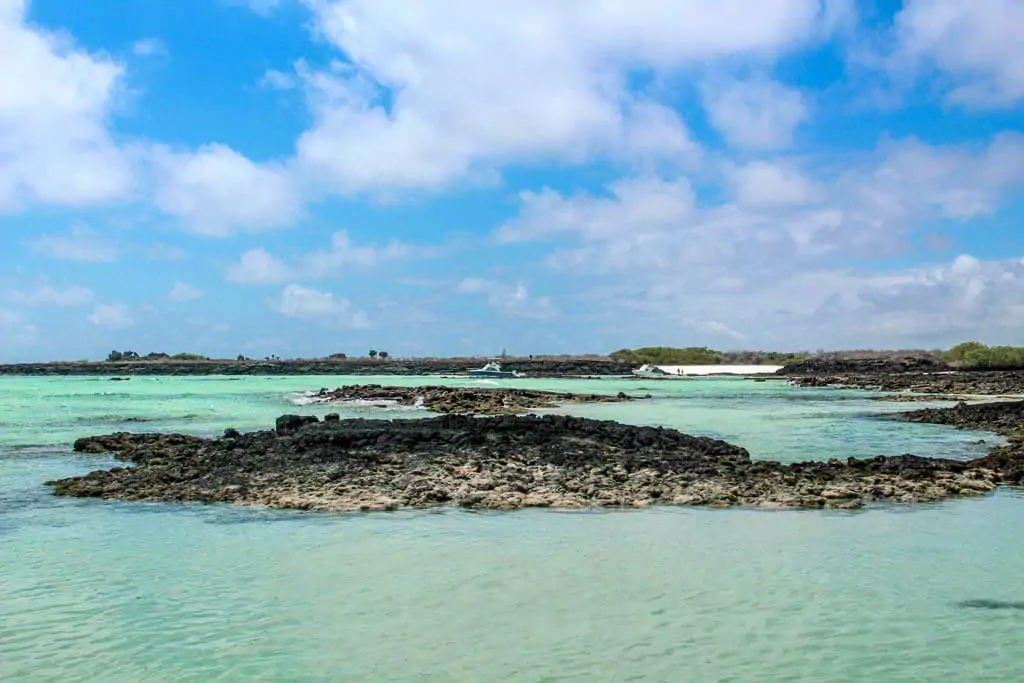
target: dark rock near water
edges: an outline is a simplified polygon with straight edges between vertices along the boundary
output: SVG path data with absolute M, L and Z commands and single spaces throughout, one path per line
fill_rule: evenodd
M 406 360 L 334 359 L 263 360 L 197 360 L 193 361 L 157 360 L 141 360 L 106 362 L 66 362 L 0 365 L 0 375 L 128 375 L 132 376 L 149 375 L 415 375 L 463 374 L 484 364 L 481 359 L 416 359 Z M 633 365 L 599 358 L 556 358 L 528 359 L 514 358 L 502 361 L 502 368 L 538 377 L 630 375 Z
M 109 452 L 133 465 L 50 482 L 58 495 L 144 500 L 222 502 L 332 511 L 378 510 L 445 505 L 494 509 L 533 507 L 578 508 L 596 506 L 644 507 L 652 504 L 816 508 L 855 508 L 868 501 L 918 502 L 989 492 L 1002 480 L 990 461 L 960 461 L 924 458 L 911 455 L 789 464 L 751 460 L 745 449 L 719 440 L 690 436 L 674 430 L 552 415 L 483 417 L 448 415 L 421 420 L 330 420 L 282 415 L 276 429 L 209 439 L 170 434 L 116 434 L 77 441 L 76 451 Z
M 924 355 L 909 355 L 905 356 L 860 358 L 841 358 L 819 357 L 808 358 L 786 365 L 775 373 L 779 375 L 796 376 L 819 375 L 858 374 L 868 375 L 933 372 L 945 371 L 951 369 L 948 365 L 934 356 Z
M 1007 443 L 993 448 L 989 455 L 976 461 L 980 465 L 996 472 L 1002 482 L 1024 485 L 1024 400 L 978 403 L 974 404 L 960 403 L 950 408 L 931 408 L 903 413 L 900 418 L 913 422 L 947 425 L 963 429 L 976 429 L 990 431 L 1007 437 Z
M 836 386 L 890 392 L 907 392 L 937 395 L 1024 395 L 1024 371 L 961 371 L 931 373 L 909 372 L 893 374 L 826 374 L 792 377 L 790 381 L 796 386 L 809 387 Z
M 547 408 L 570 403 L 600 403 L 629 401 L 634 399 L 621 391 L 617 395 L 564 393 L 515 388 L 474 388 L 438 386 L 400 387 L 372 385 L 352 385 L 330 390 L 325 388 L 307 395 L 310 400 L 316 403 L 355 401 L 394 402 L 401 405 L 420 405 L 436 413 L 495 415 L 524 413 L 532 409 Z

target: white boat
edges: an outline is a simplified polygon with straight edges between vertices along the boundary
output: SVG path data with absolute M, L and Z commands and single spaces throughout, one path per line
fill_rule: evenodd
M 646 378 L 663 378 L 671 376 L 671 375 L 660 368 L 651 364 L 644 364 L 639 368 L 632 370 L 634 376 Z
M 522 375 L 514 371 L 506 371 L 501 369 L 500 363 L 494 362 L 489 362 L 481 368 L 468 370 L 469 376 L 482 377 L 518 377 Z

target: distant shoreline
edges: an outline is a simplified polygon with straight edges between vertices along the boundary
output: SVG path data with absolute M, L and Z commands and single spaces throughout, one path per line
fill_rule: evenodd
M 469 370 L 481 367 L 487 360 L 479 358 L 371 359 L 367 358 L 343 359 L 235 360 L 166 360 L 90 361 L 27 363 L 0 365 L 0 375 L 41 376 L 128 376 L 167 375 L 171 376 L 208 375 L 394 375 L 403 376 L 453 374 L 463 374 Z M 627 375 L 631 373 L 633 365 L 606 359 L 570 357 L 560 358 L 543 357 L 539 358 L 510 358 L 502 361 L 502 368 L 522 372 L 534 377 L 555 376 L 588 376 Z

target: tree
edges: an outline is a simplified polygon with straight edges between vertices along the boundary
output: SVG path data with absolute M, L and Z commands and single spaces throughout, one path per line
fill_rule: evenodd
M 378 357 L 383 360 L 387 359 L 389 357 L 389 353 L 386 351 L 384 351 L 383 350 L 378 352 Z
M 378 351 L 374 349 L 371 349 L 368 354 L 371 359 L 375 359 L 378 355 Z

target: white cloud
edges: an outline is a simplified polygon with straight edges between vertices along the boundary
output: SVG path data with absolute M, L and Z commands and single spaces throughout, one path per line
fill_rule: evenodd
M 708 81 L 702 88 L 703 99 L 712 123 L 720 130 L 731 145 L 738 148 L 761 149 L 773 149 L 789 146 L 792 142 L 795 129 L 808 118 L 808 109 L 800 92 L 766 79 L 756 78 L 747 80 Z
M 182 282 L 176 282 L 169 293 L 167 298 L 171 301 L 180 303 L 194 300 L 204 297 L 205 293 L 197 288 Z
M 288 281 L 292 276 L 292 270 L 286 265 L 268 252 L 263 248 L 256 248 L 243 253 L 238 263 L 230 265 L 226 274 L 227 281 L 242 284 L 274 284 Z
M 342 275 L 350 268 L 367 268 L 374 267 L 390 262 L 432 257 L 442 253 L 442 248 L 413 245 L 394 240 L 382 246 L 354 244 L 345 230 L 333 234 L 331 240 L 331 248 L 327 250 L 317 250 L 302 258 L 302 271 L 312 277 L 328 277 Z
M 52 258 L 66 260 L 72 260 L 98 263 L 115 261 L 118 253 L 115 245 L 91 228 L 84 226 L 75 226 L 64 234 L 43 234 L 30 243 L 33 247 Z
M 222 144 L 209 144 L 192 153 L 177 153 L 164 149 L 154 149 L 152 159 L 157 185 L 155 201 L 160 209 L 181 219 L 186 227 L 196 232 L 211 235 L 224 235 L 240 232 L 261 231 L 290 225 L 301 216 L 303 209 L 302 199 L 291 175 L 282 167 L 275 164 L 257 164 Z
M 11 292 L 11 298 L 14 303 L 30 306 L 44 306 L 71 307 L 83 305 L 89 303 L 93 300 L 94 294 L 90 289 L 79 286 L 73 286 L 62 289 L 57 289 L 51 286 L 47 285 L 30 292 L 16 291 Z
M 725 171 L 726 178 L 738 202 L 742 204 L 755 205 L 786 204 L 804 204 L 813 201 L 821 196 L 821 190 L 792 163 L 759 161 L 737 166 L 728 166 Z
M 817 0 L 766 0 L 760 3 L 646 0 L 629 3 L 529 0 L 509 4 L 469 0 L 411 4 L 397 0 L 312 1 L 320 34 L 359 66 L 340 65 L 318 72 L 300 65 L 299 72 L 309 92 L 317 123 L 298 140 L 298 163 L 308 179 L 344 193 L 442 187 L 464 177 L 483 177 L 500 164 L 521 161 L 579 161 L 603 154 L 671 155 L 692 152 L 687 130 L 676 114 L 630 91 L 627 80 L 628 69 L 650 67 L 663 74 L 692 64 L 741 59 L 765 60 L 819 36 L 823 25 L 835 19 Z M 393 94 L 387 109 L 380 102 L 379 86 Z M 775 117 L 786 123 L 794 117 L 785 107 Z
M 96 304 L 92 313 L 86 318 L 90 323 L 98 327 L 117 329 L 126 328 L 134 325 L 134 321 L 128 309 L 124 304 L 118 303 L 112 303 L 110 304 Z
M 560 194 L 550 190 L 524 194 L 519 215 L 497 230 L 499 240 L 554 240 L 557 245 L 547 258 L 549 266 L 575 277 L 577 310 L 605 312 L 611 321 L 629 318 L 639 326 L 663 327 L 686 335 L 713 334 L 727 342 L 741 335 L 755 345 L 810 343 L 810 334 L 821 344 L 857 339 L 866 344 L 967 333 L 970 324 L 1006 335 L 1011 321 L 1020 321 L 1021 261 L 987 263 L 965 256 L 947 266 L 889 272 L 858 271 L 846 265 L 854 259 L 888 257 L 906 252 L 906 240 L 938 219 L 965 221 L 992 212 L 1024 182 L 1024 136 L 998 135 L 983 149 L 972 146 L 935 148 L 914 140 L 885 143 L 872 155 L 806 169 L 793 160 L 782 159 L 739 166 L 727 162 L 722 172 L 736 203 L 695 204 L 686 179 L 668 180 L 647 176 L 614 184 L 605 196 Z M 795 329 L 813 325 L 814 331 L 798 341 Z M 876 323 L 886 334 L 871 342 L 869 332 Z M 942 298 L 962 303 L 940 311 Z M 983 307 L 968 313 L 970 304 Z
M 970 2 L 937 2 L 933 0 L 907 0 L 895 23 L 899 46 L 893 61 L 894 68 L 903 69 L 932 65 L 946 74 L 950 82 L 949 101 L 972 106 L 1013 106 L 1024 100 L 1024 52 L 1021 48 L 1020 28 L 1024 23 L 1024 4 L 1017 0 L 974 0 Z
M 621 180 L 610 185 L 608 191 L 609 197 L 599 198 L 584 194 L 568 198 L 548 189 L 537 192 L 525 192 L 520 195 L 522 207 L 519 217 L 503 225 L 497 234 L 500 241 L 511 242 L 534 239 L 557 234 L 578 235 L 584 239 L 599 241 L 621 239 L 624 235 L 653 230 L 659 231 L 685 220 L 695 209 L 696 195 L 687 179 L 666 180 L 651 176 Z
M 165 55 L 167 51 L 165 45 L 161 39 L 156 37 L 141 39 L 135 42 L 132 47 L 133 52 L 136 56 L 143 57 L 148 57 Z
M 66 34 L 52 34 L 26 21 L 26 2 L 14 0 L 3 0 L 0 12 L 0 64 L 6 65 L 0 72 L 0 188 L 0 212 L 16 211 L 36 204 L 82 206 L 123 199 L 130 194 L 135 180 L 131 157 L 115 145 L 106 127 L 120 89 L 124 69 L 120 64 L 77 48 Z
M 549 319 L 559 315 L 559 310 L 548 296 L 535 297 L 530 295 L 528 287 L 522 281 L 511 285 L 491 280 L 473 277 L 461 280 L 456 287 L 456 293 L 470 295 L 485 295 L 489 306 L 507 315 L 538 319 Z
M 242 284 L 266 284 L 279 283 L 298 278 L 311 279 L 338 277 L 357 269 L 367 269 L 393 262 L 435 257 L 445 251 L 440 247 L 414 245 L 394 240 L 384 245 L 356 245 L 345 230 L 332 234 L 330 249 L 318 250 L 297 257 L 291 265 L 272 255 L 263 248 L 252 249 L 242 254 L 239 262 L 229 266 L 226 277 L 229 281 Z
M 34 340 L 36 335 L 36 328 L 24 315 L 18 312 L 0 309 L 0 345 L 0 349 L 10 345 L 27 343 Z
M 261 87 L 277 90 L 289 90 L 297 87 L 298 83 L 295 75 L 272 69 L 265 72 L 259 83 Z
M 365 313 L 355 308 L 347 298 L 336 298 L 333 293 L 320 291 L 295 284 L 289 284 L 283 290 L 279 298 L 269 301 L 272 308 L 287 317 L 312 320 L 325 325 L 352 328 L 369 328 L 369 321 Z

